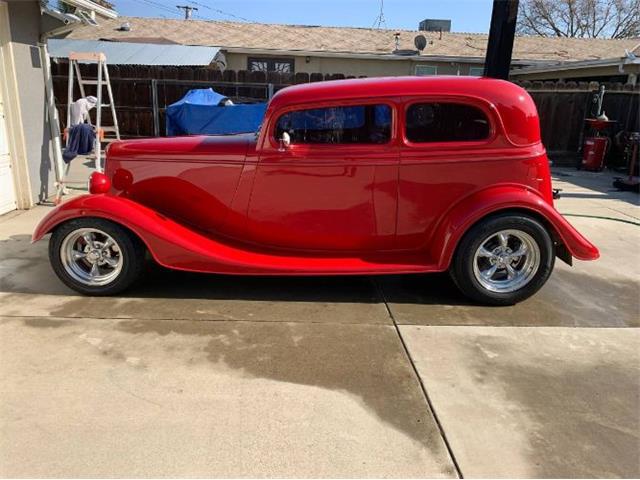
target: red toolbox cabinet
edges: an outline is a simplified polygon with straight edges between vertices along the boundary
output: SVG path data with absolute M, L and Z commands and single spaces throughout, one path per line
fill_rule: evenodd
M 582 170 L 593 171 L 601 171 L 604 167 L 604 161 L 610 141 L 608 137 L 588 137 L 584 139 L 583 150 L 583 156 L 581 166 Z

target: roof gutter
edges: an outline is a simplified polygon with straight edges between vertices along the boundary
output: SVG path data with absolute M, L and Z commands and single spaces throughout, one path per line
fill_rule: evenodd
M 56 36 L 63 35 L 70 32 L 78 26 L 82 24 L 82 20 L 78 17 L 76 15 L 64 13 L 56 9 L 49 7 L 46 3 L 42 2 L 40 4 L 40 9 L 41 15 L 46 14 L 58 20 L 63 23 L 63 25 L 52 30 L 44 32 L 40 35 L 40 43 L 46 43 L 47 39 Z
M 83 10 L 94 13 L 102 17 L 110 19 L 114 19 L 118 17 L 118 13 L 114 10 L 105 7 L 93 1 L 89 0 L 62 0 L 67 4 L 77 8 Z
M 366 53 L 296 50 L 268 49 L 239 47 L 219 47 L 225 51 L 232 54 L 263 55 L 296 56 L 308 56 L 326 58 L 360 59 L 371 60 L 402 61 L 425 62 L 452 62 L 482 64 L 485 62 L 483 57 L 452 56 L 440 55 L 395 55 L 391 53 Z M 511 64 L 522 65 L 530 65 L 545 62 L 541 60 L 514 60 Z

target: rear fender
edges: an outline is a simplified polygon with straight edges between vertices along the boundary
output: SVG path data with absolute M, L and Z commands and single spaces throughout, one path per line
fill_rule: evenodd
M 558 250 L 561 259 L 570 263 L 570 256 L 582 260 L 596 260 L 599 256 L 598 249 L 584 237 L 563 217 L 535 191 L 523 186 L 515 185 L 500 185 L 477 192 L 466 198 L 452 208 L 438 226 L 429 246 L 430 258 L 436 259 L 439 269 L 446 270 L 450 265 L 458 243 L 471 226 L 486 216 L 503 211 L 511 210 L 530 213 L 544 221 L 558 246 Z

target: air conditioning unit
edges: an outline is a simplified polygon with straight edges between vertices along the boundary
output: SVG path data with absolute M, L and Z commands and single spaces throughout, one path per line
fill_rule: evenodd
M 419 23 L 419 31 L 445 32 L 451 32 L 451 20 L 447 19 L 425 19 Z

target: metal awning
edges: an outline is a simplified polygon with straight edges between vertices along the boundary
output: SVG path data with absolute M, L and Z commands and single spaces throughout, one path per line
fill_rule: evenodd
M 207 66 L 213 63 L 220 63 L 221 69 L 225 67 L 224 55 L 220 53 L 220 47 L 190 46 L 175 44 L 156 44 L 86 40 L 66 39 L 48 39 L 48 46 L 50 58 L 67 58 L 71 52 L 101 52 L 105 54 L 108 64 L 117 65 L 199 66 Z

